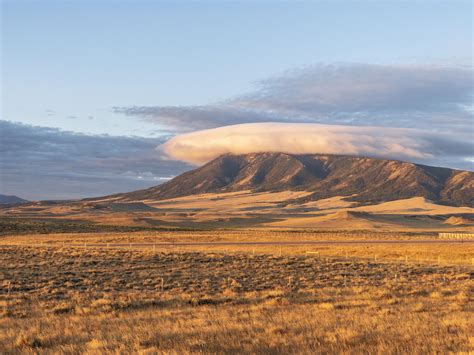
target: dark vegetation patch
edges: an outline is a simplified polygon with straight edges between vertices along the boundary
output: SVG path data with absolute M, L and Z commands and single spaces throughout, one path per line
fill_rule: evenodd
M 132 232 L 152 230 L 163 230 L 162 228 L 152 227 L 128 226 L 103 225 L 87 221 L 83 221 L 59 219 L 32 219 L 10 218 L 0 218 L 0 236 L 27 234 L 39 234 L 62 233 L 84 233 L 107 232 Z

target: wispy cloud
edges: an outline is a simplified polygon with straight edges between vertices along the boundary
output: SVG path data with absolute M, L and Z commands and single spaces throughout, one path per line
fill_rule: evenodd
M 175 159 L 198 165 L 206 162 L 220 155 L 228 153 L 237 154 L 244 154 L 254 152 L 284 152 L 294 154 L 310 154 L 314 153 L 358 155 L 406 160 L 430 163 L 436 162 L 439 157 L 450 158 L 452 164 L 464 168 L 469 168 L 467 158 L 472 157 L 472 143 L 468 140 L 463 140 L 439 133 L 429 133 L 419 130 L 411 129 L 380 127 L 365 127 L 334 125 L 291 123 L 256 123 L 229 126 L 195 132 L 176 136 L 157 148 L 171 159 Z
M 114 112 L 141 118 L 167 127 L 175 133 L 193 131 L 201 129 L 218 127 L 233 124 L 259 122 L 266 122 L 270 120 L 283 122 L 288 121 L 288 119 L 269 112 L 260 112 L 251 108 L 239 107 L 224 103 L 202 106 L 162 106 L 140 107 L 136 106 L 128 107 L 113 107 Z
M 247 95 L 231 101 L 235 105 L 279 112 L 291 115 L 312 116 L 316 115 L 369 114 L 391 115 L 420 114 L 433 114 L 460 113 L 464 112 L 463 106 L 472 104 L 472 68 L 460 67 L 413 66 L 396 66 L 360 64 L 345 65 L 322 65 L 289 71 L 281 76 L 264 80 L 259 83 L 259 89 L 256 94 Z
M 472 128 L 473 72 L 472 67 L 460 66 L 341 64 L 335 65 L 318 65 L 287 71 L 281 75 L 258 82 L 255 91 L 238 97 L 231 98 L 219 103 L 200 106 L 178 106 L 114 107 L 115 112 L 142 118 L 170 128 L 178 132 L 182 132 L 242 123 L 275 121 L 280 122 L 310 122 L 351 125 L 408 127 L 461 133 Z

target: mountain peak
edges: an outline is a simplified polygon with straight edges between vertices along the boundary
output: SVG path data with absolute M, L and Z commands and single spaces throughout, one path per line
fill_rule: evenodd
M 258 192 L 267 191 L 297 190 L 311 192 L 305 199 L 314 200 L 336 196 L 348 196 L 348 199 L 362 203 L 374 203 L 419 196 L 443 204 L 474 206 L 474 173 L 393 160 L 378 159 L 366 157 L 323 154 L 306 154 L 298 155 L 281 152 L 262 152 L 238 155 L 225 154 L 194 170 L 185 173 L 161 185 L 147 189 L 120 195 L 118 197 L 124 200 L 166 199 L 196 194 L 229 192 L 247 190 Z

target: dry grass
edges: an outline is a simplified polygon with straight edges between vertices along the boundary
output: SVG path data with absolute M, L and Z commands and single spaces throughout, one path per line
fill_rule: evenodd
M 361 231 L 313 231 L 309 230 L 303 231 L 256 230 L 247 229 L 239 230 L 168 231 L 162 230 L 156 231 L 96 232 L 78 232 L 38 234 L 29 233 L 0 236 L 0 244 L 37 243 L 42 242 L 47 243 L 66 242 L 115 242 L 138 243 L 204 241 L 210 242 L 215 241 L 278 241 L 313 240 L 396 240 L 436 239 L 438 233 L 421 232 L 417 233 L 411 232 L 380 232 L 371 230 Z
M 11 246 L 0 247 L 0 348 L 3 353 L 102 353 L 106 352 L 173 353 L 308 353 L 312 352 L 341 353 L 421 353 L 474 351 L 473 295 L 472 268 L 466 266 L 424 265 L 370 262 L 358 260 L 339 260 L 291 255 L 274 255 L 242 253 L 168 252 L 145 250 L 103 250 L 42 247 Z
M 268 242 L 315 241 L 351 241 L 396 240 L 403 241 L 430 240 L 434 242 L 439 240 L 435 235 L 424 233 L 417 234 L 412 233 L 361 231 L 322 232 L 300 231 L 277 231 L 243 230 L 241 231 L 156 231 L 125 233 L 69 233 L 38 235 L 20 235 L 0 238 L 0 244 L 7 245 L 28 245 L 32 244 L 62 246 L 64 242 L 68 244 L 119 243 L 169 243 L 192 242 Z M 438 264 L 446 265 L 455 264 L 473 266 L 474 254 L 474 244 L 454 242 L 451 244 L 437 243 L 427 244 L 346 244 L 303 245 L 295 246 L 257 245 L 242 245 L 202 247 L 204 246 L 155 247 L 157 251 L 170 252 L 213 252 L 284 255 L 305 255 L 309 251 L 308 257 L 327 257 L 345 259 L 359 258 L 378 261 Z

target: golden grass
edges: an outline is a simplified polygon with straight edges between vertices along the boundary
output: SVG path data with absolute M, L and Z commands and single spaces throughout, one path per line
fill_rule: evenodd
M 0 236 L 0 244 L 33 243 L 43 242 L 47 243 L 58 242 L 125 242 L 146 243 L 200 241 L 206 242 L 225 241 L 293 241 L 312 240 L 316 241 L 327 240 L 411 240 L 427 239 L 437 240 L 437 233 L 422 232 L 418 233 L 410 232 L 383 232 L 367 230 L 359 231 L 333 231 L 289 230 L 291 231 L 251 229 L 241 230 L 224 230 L 184 231 L 164 231 L 115 232 L 69 233 L 31 234 L 20 235 Z
M 244 231 L 210 231 L 192 232 L 174 231 L 119 233 L 70 233 L 39 235 L 31 235 L 0 237 L 0 244 L 9 245 L 22 245 L 34 244 L 55 246 L 89 243 L 131 243 L 135 244 L 144 243 L 157 243 L 155 251 L 168 252 L 213 252 L 284 255 L 298 255 L 312 258 L 327 257 L 342 259 L 360 258 L 380 262 L 422 263 L 447 265 L 451 264 L 474 265 L 474 244 L 454 242 L 449 244 L 442 243 L 422 244 L 340 244 L 284 246 L 270 245 L 191 246 L 160 247 L 158 243 L 203 242 L 254 242 L 329 241 L 355 241 L 392 240 L 407 241 L 430 240 L 435 242 L 441 240 L 431 234 L 422 234 L 388 232 L 384 233 L 367 231 L 355 232 L 311 232 L 296 231 L 290 232 L 278 231 L 246 230 Z
M 191 251 L 111 250 L 48 247 L 36 248 L 12 245 L 0 247 L 0 348 L 3 353 L 131 353 L 282 353 L 437 353 L 474 351 L 473 293 L 472 268 L 467 266 L 425 265 L 309 257 L 296 254 L 275 255 L 243 253 L 216 253 Z

